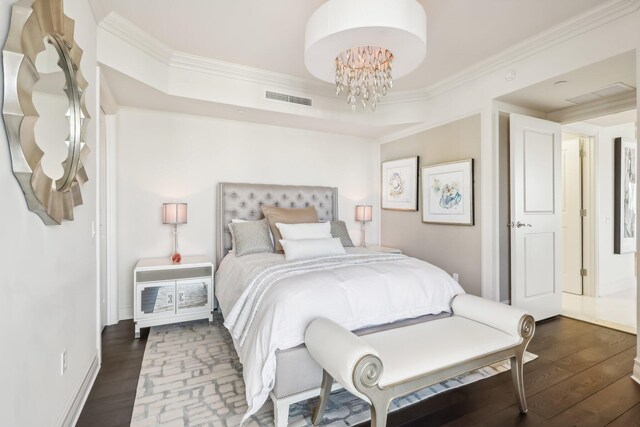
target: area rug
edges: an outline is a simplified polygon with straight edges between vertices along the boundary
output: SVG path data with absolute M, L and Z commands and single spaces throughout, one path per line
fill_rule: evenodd
M 163 426 L 200 426 L 237 427 L 247 408 L 241 367 L 230 336 L 218 314 L 211 325 L 205 321 L 153 327 L 149 333 L 139 379 L 131 423 L 132 427 Z M 365 402 L 343 389 L 332 393 L 322 424 L 334 427 L 351 426 L 370 419 L 369 407 Z M 510 369 L 510 362 L 507 360 L 441 383 L 393 401 L 390 407 L 390 412 L 407 406 L 439 393 L 492 376 Z M 316 398 L 290 406 L 289 426 L 311 426 L 311 414 L 317 402 Z M 270 400 L 244 425 L 252 427 L 273 427 L 273 407 Z M 525 356 L 525 363 L 538 357 L 528 352 Z

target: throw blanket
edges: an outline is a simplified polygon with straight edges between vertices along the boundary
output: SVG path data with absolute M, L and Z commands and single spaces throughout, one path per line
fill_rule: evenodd
M 361 253 L 317 258 L 274 265 L 266 268 L 256 267 L 249 279 L 244 291 L 227 316 L 224 324 L 229 330 L 231 334 L 242 346 L 245 342 L 248 331 L 254 320 L 261 301 L 266 292 L 279 280 L 284 278 L 316 271 L 327 270 L 342 267 L 396 261 L 407 256 L 399 254 L 369 253 Z
M 295 347 L 303 343 L 306 328 L 313 319 L 320 317 L 328 318 L 350 330 L 449 311 L 451 299 L 464 290 L 446 272 L 426 262 L 398 254 L 381 254 L 349 248 L 349 254 L 287 263 L 282 255 L 270 253 L 236 257 L 231 253 L 222 262 L 216 276 L 216 295 L 226 319 L 225 324 L 233 335 L 235 346 L 242 364 L 248 410 L 243 422 L 263 405 L 274 386 L 276 370 L 276 351 Z

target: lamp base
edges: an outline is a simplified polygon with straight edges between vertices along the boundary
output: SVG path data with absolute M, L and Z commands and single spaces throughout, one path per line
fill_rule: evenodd
M 181 254 L 176 252 L 171 257 L 171 259 L 174 264 L 178 264 L 181 262 L 182 258 Z
M 365 233 L 365 223 L 366 222 L 362 221 L 361 226 L 361 242 L 360 247 L 365 248 L 367 247 Z

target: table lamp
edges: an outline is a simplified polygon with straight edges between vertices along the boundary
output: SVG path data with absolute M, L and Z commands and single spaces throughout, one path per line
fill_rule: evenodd
M 372 221 L 372 205 L 356 205 L 356 221 L 360 221 L 362 225 L 361 226 L 361 234 L 362 234 L 360 247 L 366 247 L 365 232 L 365 228 L 366 222 Z
M 174 250 L 171 259 L 174 263 L 180 263 L 182 258 L 178 250 L 178 230 L 177 228 L 178 224 L 187 224 L 187 203 L 163 203 L 163 224 L 170 224 L 174 226 Z

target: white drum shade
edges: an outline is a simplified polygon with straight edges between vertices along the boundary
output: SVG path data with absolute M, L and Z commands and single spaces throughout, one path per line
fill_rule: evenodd
M 356 221 L 367 222 L 373 221 L 372 220 L 372 206 L 370 205 L 356 205 Z
M 163 203 L 163 224 L 183 224 L 187 223 L 187 203 Z
M 407 75 L 421 64 L 426 54 L 426 14 L 424 8 L 415 0 L 330 0 L 315 11 L 307 23 L 305 42 L 305 64 L 310 73 L 321 80 L 334 83 L 336 70 L 335 58 L 342 52 L 348 49 L 363 46 L 373 46 L 385 48 L 394 55 L 392 75 L 394 79 Z

